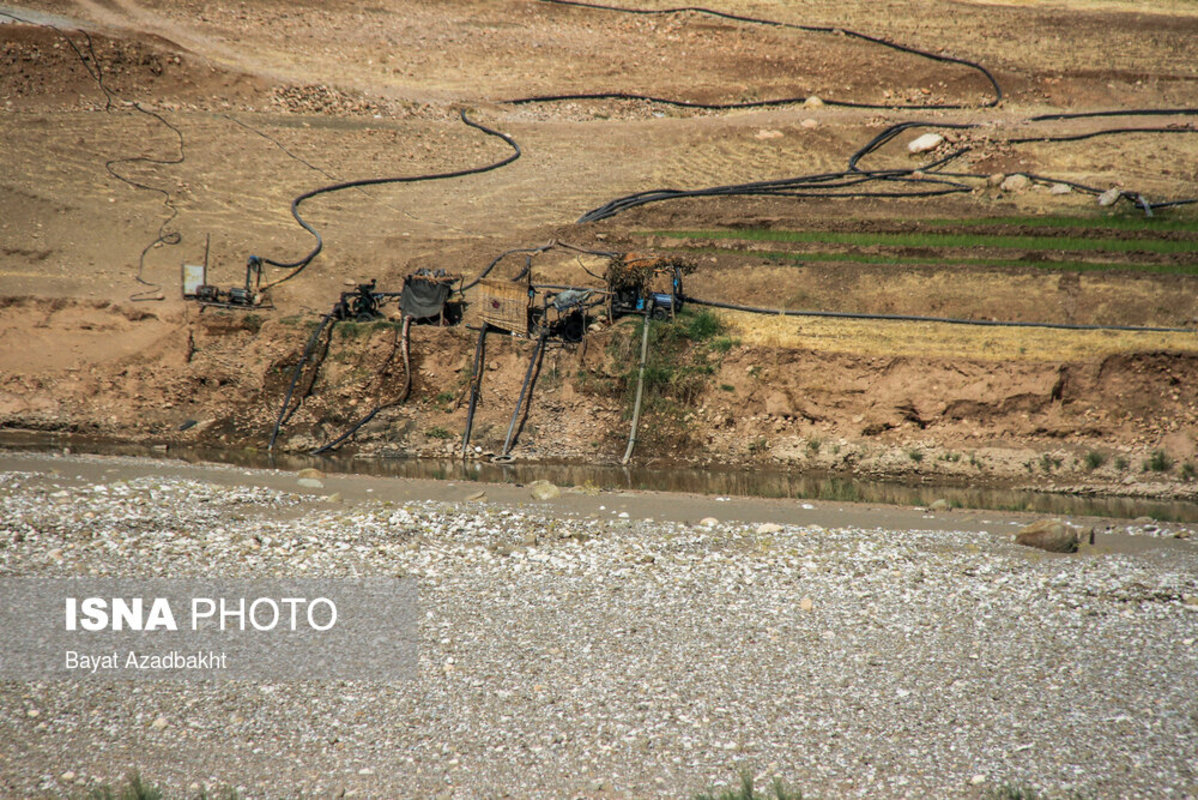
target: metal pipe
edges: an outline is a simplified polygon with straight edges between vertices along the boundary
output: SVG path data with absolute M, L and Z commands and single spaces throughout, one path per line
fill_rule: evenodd
M 647 309 L 644 315 L 640 362 L 637 387 L 634 404 L 634 408 L 628 443 L 621 464 L 626 466 L 631 458 L 635 444 L 642 399 L 645 368 L 647 359 L 649 332 L 651 316 Z
M 517 404 L 512 416 L 507 433 L 503 450 L 501 455 L 505 457 L 509 455 L 512 445 L 521 408 L 525 405 L 525 395 L 528 394 L 529 406 L 531 399 L 531 383 L 547 338 L 547 333 L 543 332 L 539 337 L 523 382 Z
M 480 330 L 476 346 L 472 370 L 469 405 L 461 451 L 461 456 L 465 458 L 471 434 L 474 415 L 480 391 L 482 374 L 480 367 L 485 349 L 485 339 L 490 327 L 489 323 L 484 322 Z

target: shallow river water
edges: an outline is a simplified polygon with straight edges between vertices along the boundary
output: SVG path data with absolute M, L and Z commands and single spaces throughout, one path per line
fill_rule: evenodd
M 313 467 L 332 473 L 508 484 L 523 484 L 544 479 L 560 486 L 593 486 L 600 489 L 636 490 L 734 496 L 870 503 L 914 507 L 928 506 L 941 499 L 954 508 L 1030 512 L 1040 514 L 1124 518 L 1150 517 L 1156 521 L 1198 522 L 1198 503 L 1117 496 L 1091 496 L 1016 489 L 873 480 L 846 475 L 791 472 L 780 469 L 752 469 L 673 467 L 631 467 L 554 462 L 501 463 L 424 458 L 376 458 L 269 454 L 254 450 L 187 447 L 172 447 L 167 451 L 137 444 L 111 442 L 81 437 L 7 432 L 0 435 L 0 446 L 15 450 L 60 451 L 66 446 L 76 453 L 164 458 L 191 463 L 213 462 L 253 468 L 298 469 Z

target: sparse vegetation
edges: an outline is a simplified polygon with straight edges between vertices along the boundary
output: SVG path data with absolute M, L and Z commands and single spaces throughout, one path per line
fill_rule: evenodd
M 445 440 L 451 438 L 452 434 L 446 429 L 440 426 L 436 426 L 426 430 L 426 436 L 433 439 Z
M 1123 270 L 1172 274 L 1198 274 L 1198 266 L 1192 263 L 1159 263 L 1149 260 L 1114 261 L 1108 257 L 1086 260 L 1090 254 L 1125 254 L 1133 259 L 1138 252 L 1165 255 L 1198 253 L 1198 239 L 1150 239 L 1103 236 L 1102 232 L 1135 229 L 1135 223 L 1122 218 L 1056 218 L 1059 227 L 1090 231 L 1091 235 L 1061 236 L 1020 233 L 976 234 L 956 231 L 898 232 L 850 232 L 817 230 L 795 231 L 756 228 L 729 230 L 685 230 L 655 231 L 653 235 L 671 238 L 773 242 L 784 245 L 831 246 L 834 250 L 793 252 L 782 250 L 764 253 L 766 257 L 778 260 L 847 262 L 869 264 L 952 264 L 965 266 L 1022 267 L 1070 271 L 1100 271 Z M 1005 218 L 997 220 L 953 220 L 940 222 L 946 228 L 971 224 L 1020 229 L 1036 218 Z M 994 250 L 1017 250 L 1032 254 L 1019 259 L 991 257 L 962 256 L 953 251 L 965 250 L 974 251 L 979 247 Z M 1066 260 L 1038 256 L 1042 252 L 1074 254 L 1074 258 Z M 858 251 L 878 247 L 899 249 L 899 254 Z M 930 255 L 908 256 L 900 253 L 911 248 L 928 251 Z M 687 253 L 719 252 L 714 248 L 688 248 Z M 1186 230 L 1185 224 L 1179 221 L 1177 230 Z M 855 252 L 845 252 L 843 248 L 852 248 Z
M 1116 456 L 1114 463 L 1115 468 L 1119 471 L 1125 471 L 1129 465 L 1127 458 L 1123 456 Z
M 1107 458 L 1103 453 L 1093 450 L 1087 452 L 1085 459 L 1086 468 L 1090 471 L 1098 469 L 1105 465 Z
M 985 800 L 1040 800 L 1041 796 L 1033 788 L 1023 785 L 1016 785 L 1004 783 L 999 786 L 990 788 L 984 795 Z
M 1174 464 L 1173 460 L 1164 450 L 1156 449 L 1143 463 L 1143 470 L 1161 473 L 1170 471 Z
M 1043 794 L 1032 787 L 1024 784 L 1005 783 L 990 788 L 982 794 L 983 800 L 1058 800 L 1092 800 L 1095 795 L 1080 792 L 1076 790 L 1071 790 L 1063 794 Z
M 1041 469 L 1047 474 L 1061 467 L 1063 463 L 1063 458 L 1047 453 L 1041 454 L 1040 463 Z
M 115 788 L 106 784 L 91 789 L 85 796 L 89 800 L 170 800 L 169 796 L 156 786 L 143 780 L 138 773 L 131 773 L 123 783 Z M 240 795 L 235 789 L 226 787 L 211 793 L 205 789 L 201 789 L 193 794 L 185 796 L 193 800 L 240 800 Z
M 729 788 L 719 791 L 713 789 L 696 795 L 694 800 L 802 800 L 802 792 L 797 790 L 792 791 L 787 789 L 783 781 L 775 777 L 771 784 L 769 794 L 764 794 L 756 791 L 752 775 L 745 771 L 741 776 L 740 786 L 735 788 Z
M 924 458 L 924 453 L 916 448 L 911 448 L 913 449 L 908 450 L 908 455 L 911 461 L 916 463 L 920 463 Z
M 706 357 L 725 329 L 723 321 L 710 311 L 688 312 L 679 313 L 674 323 L 655 323 L 650 330 L 649 356 L 645 372 L 645 388 L 648 407 L 660 411 L 662 404 L 671 402 L 684 406 L 692 406 L 718 367 L 718 361 L 712 364 Z M 637 367 L 634 358 L 630 358 L 628 370 L 622 378 L 629 393 L 635 390 Z M 642 322 L 636 326 L 631 342 L 639 341 Z
M 710 311 L 704 310 L 697 312 L 685 312 L 679 315 L 677 323 L 680 332 L 687 338 L 695 342 L 703 342 L 713 339 L 724 332 L 725 327 L 721 319 Z

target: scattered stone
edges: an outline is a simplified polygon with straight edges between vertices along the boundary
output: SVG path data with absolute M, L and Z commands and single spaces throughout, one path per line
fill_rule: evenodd
M 82 705 L 77 687 L 53 680 L 9 691 L 12 725 L 35 737 L 39 752 L 59 755 L 56 774 L 41 761 L 9 760 L 30 775 L 24 794 L 85 789 L 92 778 L 82 762 L 75 782 L 59 780 L 83 724 L 100 757 L 119 752 L 130 722 L 153 741 L 186 737 L 188 748 L 234 763 L 255 758 L 243 745 L 276 750 L 311 746 L 321 770 L 296 775 L 296 794 L 335 796 L 350 786 L 360 795 L 397 796 L 405 778 L 376 759 L 379 742 L 416 758 L 402 768 L 426 769 L 431 794 L 449 787 L 457 798 L 484 796 L 500 780 L 514 797 L 571 797 L 600 785 L 608 797 L 651 786 L 669 763 L 693 770 L 706 765 L 704 749 L 735 745 L 763 771 L 778 753 L 813 747 L 813 757 L 831 766 L 815 788 L 860 787 L 868 795 L 860 764 L 908 757 L 903 745 L 879 738 L 879 722 L 898 712 L 921 713 L 929 756 L 912 761 L 890 794 L 940 798 L 994 787 L 1002 776 L 981 772 L 1033 743 L 1067 740 L 1087 725 L 1086 747 L 1075 752 L 1078 770 L 1122 796 L 1160 797 L 1189 768 L 1186 725 L 1174 725 L 1177 694 L 1190 682 L 1198 621 L 1198 548 L 1172 540 L 1145 552 L 1048 563 L 1025 550 L 987 547 L 971 520 L 962 526 L 920 525 L 915 531 L 860 527 L 850 514 L 824 527 L 797 521 L 760 548 L 753 532 L 761 526 L 733 520 L 708 521 L 717 531 L 661 518 L 688 507 L 686 497 L 662 496 L 660 506 L 628 506 L 636 523 L 618 522 L 610 507 L 591 513 L 522 501 L 480 506 L 460 499 L 486 485 L 459 483 L 450 501 L 384 498 L 356 490 L 352 508 L 323 502 L 329 491 L 295 491 L 294 470 L 281 491 L 263 486 L 268 474 L 247 470 L 240 486 L 229 486 L 226 473 L 51 481 L 44 470 L 0 474 L 0 526 L 25 534 L 24 542 L 5 541 L 4 564 L 30 576 L 61 574 L 46 554 L 71 545 L 68 571 L 100 574 L 411 575 L 419 580 L 428 612 L 421 616 L 421 680 L 306 687 L 303 683 L 224 682 L 216 691 L 191 680 L 152 693 L 92 692 Z M 1160 769 L 1122 772 L 1128 731 L 1142 724 L 1161 734 L 1139 738 L 1136 752 Z M 748 631 L 753 645 L 779 657 L 747 658 L 727 669 L 729 631 Z M 812 676 L 807 686 L 786 693 L 788 724 L 770 728 L 780 676 Z M 495 751 L 496 772 L 464 751 L 461 741 L 505 742 L 506 757 Z M 1057 653 L 1083 670 L 1049 667 L 1045 681 L 1028 680 L 1038 670 L 1027 654 Z M 1016 739 L 953 720 L 1020 719 Z M 271 774 L 242 770 L 243 796 L 270 795 Z M 660 656 L 685 644 L 688 673 L 680 684 Z M 985 637 L 953 613 L 963 597 L 985 618 Z M 926 630 L 943 630 L 945 644 L 934 659 L 921 658 Z M 821 736 L 842 697 L 854 706 L 835 720 L 840 737 Z M 419 726 L 393 726 L 395 715 L 429 707 Z M 514 756 L 530 766 L 529 779 L 506 771 L 499 759 Z M 656 726 L 656 720 L 693 720 L 679 735 Z M 795 500 L 793 511 L 817 505 L 833 519 L 838 504 Z M 46 494 L 69 484 L 67 513 Z M 627 753 L 650 755 L 621 773 L 617 769 Z M 934 758 L 955 744 L 969 762 Z M 548 767 L 565 762 L 581 766 L 564 778 Z M 1091 675 L 1102 675 L 1110 691 L 1094 692 Z M 374 776 L 358 780 L 358 770 L 375 762 Z M 317 728 L 294 720 L 343 721 Z M 989 664 L 1023 665 L 1026 669 L 987 670 Z M 621 493 L 604 494 L 605 503 L 625 503 Z M 245 543 L 259 536 L 262 548 L 246 553 Z M 522 538 L 536 534 L 536 549 L 521 547 Z
M 64 782 L 73 782 L 77 776 L 75 772 L 69 770 L 64 772 L 60 775 L 60 779 Z
M 719 520 L 714 517 L 706 517 L 701 519 L 698 524 L 703 527 L 711 528 L 718 524 Z
M 761 129 L 755 134 L 755 138 L 759 140 L 763 140 L 780 138 L 784 135 L 782 131 L 771 129 Z
M 820 108 L 825 105 L 823 100 L 818 95 L 812 95 L 806 98 L 803 105 L 808 108 Z
M 542 480 L 532 482 L 528 485 L 529 491 L 532 497 L 537 500 L 544 501 L 554 499 L 560 496 L 561 492 L 560 488 L 548 481 Z
M 783 526 L 776 523 L 761 523 L 756 529 L 756 534 L 759 535 L 775 534 L 783 531 Z
M 466 497 L 466 501 L 482 501 L 486 500 L 486 492 L 481 490 L 473 493 Z
M 1109 207 L 1118 201 L 1122 193 L 1120 189 L 1116 187 L 1112 187 L 1099 195 L 1097 198 L 1097 204 L 1102 207 Z
M 813 129 L 818 128 L 820 124 L 819 121 L 813 118 L 805 118 L 800 124 L 801 127 L 805 129 Z
M 944 137 L 940 134 L 928 132 L 920 136 L 908 143 L 908 151 L 912 154 L 919 154 L 929 152 L 934 150 L 944 142 Z
M 1006 177 L 1003 173 L 993 173 L 987 177 L 987 185 L 991 187 L 997 187 L 1002 184 Z
M 1041 549 L 1049 552 L 1068 553 L 1076 552 L 1078 548 L 1078 536 L 1076 532 L 1068 527 L 1060 520 L 1040 520 L 1021 529 L 1016 535 L 1015 540 L 1016 544 Z
M 937 499 L 929 506 L 929 510 L 936 512 L 937 511 L 946 511 L 950 509 L 950 504 L 945 499 Z
M 1016 173 L 1008 176 L 1001 182 L 1000 187 L 1002 191 L 1012 193 L 1025 191 L 1031 186 L 1031 180 L 1025 175 Z
M 297 474 L 297 478 L 324 479 L 326 476 L 324 472 L 315 468 L 307 468 L 300 470 Z
M 163 730 L 168 726 L 168 722 L 166 718 L 162 716 L 158 716 L 151 724 L 151 727 L 155 730 L 159 731 Z
M 341 492 L 335 492 L 327 497 L 327 501 L 334 503 L 340 503 L 344 500 L 343 496 Z
M 1053 183 L 1049 191 L 1051 195 L 1066 195 L 1072 193 L 1072 187 L 1063 183 Z
M 324 488 L 323 482 L 315 478 L 299 478 L 297 482 L 299 486 L 306 488 L 319 489 Z
M 368 767 L 364 767 L 358 770 L 358 775 L 363 776 L 369 776 L 374 774 L 374 770 Z

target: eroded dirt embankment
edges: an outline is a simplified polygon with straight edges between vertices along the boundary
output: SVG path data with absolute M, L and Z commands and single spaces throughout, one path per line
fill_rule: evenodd
M 730 326 L 711 338 L 688 338 L 683 324 L 658 330 L 636 454 L 638 463 L 764 464 L 869 475 L 1181 497 L 1194 496 L 1195 436 L 1198 412 L 1198 354 L 1169 351 L 1126 353 L 1063 361 L 859 355 L 802 347 L 779 348 L 745 344 Z M 181 308 L 168 314 L 125 305 L 27 299 L 9 301 L 0 311 L 0 333 L 8 344 L 0 358 L 0 417 L 5 427 L 90 434 L 151 442 L 265 448 L 292 375 L 316 323 L 315 318 Z M 626 320 L 589 334 L 584 344 L 550 346 L 539 369 L 532 406 L 512 454 L 519 458 L 615 462 L 624 451 L 636 364 L 637 322 Z M 300 378 L 278 447 L 305 452 L 333 439 L 377 406 L 395 401 L 405 378 L 394 321 L 339 324 L 320 340 Z M 413 389 L 407 401 L 383 410 L 346 445 L 361 452 L 388 455 L 460 453 L 475 332 L 464 328 L 415 327 L 412 336 Z M 471 458 L 501 451 L 534 342 L 493 334 L 487 341 L 481 397 L 471 443 Z

